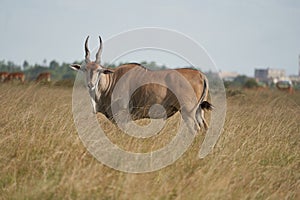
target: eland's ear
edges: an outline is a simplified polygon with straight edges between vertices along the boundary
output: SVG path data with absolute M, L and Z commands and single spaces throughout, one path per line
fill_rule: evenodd
M 69 67 L 74 70 L 76 71 L 80 70 L 81 66 L 78 64 L 71 64 Z
M 109 69 L 105 69 L 102 71 L 104 74 L 108 74 L 113 73 L 113 71 Z

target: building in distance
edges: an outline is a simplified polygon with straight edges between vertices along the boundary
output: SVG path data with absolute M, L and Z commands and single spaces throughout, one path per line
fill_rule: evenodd
M 277 69 L 268 68 L 264 69 L 255 69 L 255 73 L 254 76 L 257 81 L 260 82 L 266 83 L 268 85 L 276 84 L 279 81 L 290 81 L 290 80 L 286 75 L 286 73 L 284 69 Z

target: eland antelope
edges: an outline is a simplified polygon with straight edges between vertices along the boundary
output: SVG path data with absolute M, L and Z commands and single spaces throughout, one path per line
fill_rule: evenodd
M 51 74 L 48 72 L 43 72 L 39 74 L 36 79 L 36 82 L 39 82 L 45 80 L 43 81 L 50 82 L 51 80 Z
M 5 78 L 4 82 L 6 82 L 14 80 L 18 80 L 23 83 L 24 83 L 25 79 L 25 74 L 21 72 L 12 72 L 14 73 L 9 73 L 7 77 Z
M 178 111 L 187 115 L 198 130 L 202 127 L 206 129 L 209 127 L 204 117 L 204 110 L 212 110 L 212 105 L 207 101 L 209 88 L 206 76 L 198 70 L 189 68 L 172 69 L 153 71 L 148 69 L 137 63 L 133 63 L 123 64 L 113 69 L 107 68 L 101 65 L 102 40 L 99 35 L 100 45 L 97 52 L 95 61 L 90 61 L 90 52 L 88 46 L 89 35 L 85 41 L 84 50 L 85 48 L 85 62 L 81 65 L 75 64 L 69 65 L 73 70 L 82 71 L 85 75 L 86 82 L 92 103 L 93 113 L 99 112 L 103 114 L 112 121 L 114 117 L 112 110 L 112 106 L 116 102 L 112 102 L 112 96 L 120 80 L 122 83 L 118 85 L 120 93 L 130 96 L 130 102 L 122 102 L 122 99 L 118 99 L 120 105 L 119 109 L 121 110 L 128 105 L 132 119 L 153 118 L 163 118 L 163 114 L 158 113 L 149 117 L 150 106 L 157 104 L 164 107 L 165 111 L 165 117 L 169 118 Z M 149 83 L 136 88 L 136 85 L 145 81 Z
M 7 77 L 9 74 L 8 72 L 0 72 L 0 81 L 3 82 L 4 82 L 4 81 Z

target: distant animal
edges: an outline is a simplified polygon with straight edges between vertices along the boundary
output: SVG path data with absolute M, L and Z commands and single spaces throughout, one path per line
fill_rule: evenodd
M 153 116 L 149 116 L 150 107 L 155 104 L 159 104 L 165 108 L 167 119 L 179 111 L 185 114 L 198 130 L 202 128 L 208 129 L 208 125 L 204 117 L 204 110 L 211 110 L 213 106 L 207 101 L 209 88 L 207 79 L 205 75 L 196 69 L 186 68 L 151 71 L 137 63 L 130 63 L 121 65 L 114 69 L 110 69 L 100 65 L 102 48 L 102 41 L 99 35 L 100 45 L 97 52 L 95 61 L 90 61 L 90 52 L 88 48 L 89 35 L 85 41 L 85 63 L 81 65 L 75 64 L 69 66 L 74 70 L 84 72 L 88 89 L 92 103 L 93 113 L 99 112 L 103 114 L 112 121 L 114 121 L 112 105 L 117 102 L 112 102 L 112 97 L 114 90 L 117 90 L 118 81 L 122 81 L 121 85 L 120 94 L 125 94 L 130 96 L 130 102 L 123 102 L 122 99 L 117 99 L 120 110 L 124 109 L 128 106 L 133 120 L 145 118 L 162 118 L 163 116 L 159 113 Z M 134 87 L 145 80 L 153 80 L 153 82 L 136 88 Z M 161 81 L 164 85 L 155 83 L 155 79 Z
M 0 72 L 0 82 L 4 82 L 4 81 L 7 77 L 9 74 L 8 72 Z
M 14 73 L 9 73 L 8 75 L 4 80 L 4 82 L 6 82 L 14 80 L 18 80 L 22 83 L 24 83 L 25 79 L 25 74 L 21 72 L 12 72 Z
M 45 82 L 50 82 L 51 80 L 51 73 L 47 72 L 42 72 L 44 73 L 41 73 L 37 76 L 36 81 L 36 82 L 47 81 Z
M 289 92 L 287 93 L 293 94 L 294 92 L 293 86 L 291 82 L 289 81 L 278 81 L 276 84 L 276 88 L 279 90 Z

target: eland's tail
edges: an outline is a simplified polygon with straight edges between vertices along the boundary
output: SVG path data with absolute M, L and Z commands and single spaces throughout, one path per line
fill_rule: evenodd
M 213 105 L 206 100 L 208 95 L 209 88 L 208 83 L 208 81 L 206 77 L 204 77 L 203 90 L 202 97 L 201 95 L 200 102 L 200 107 L 201 109 L 212 110 L 214 108 Z

